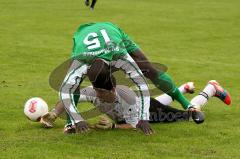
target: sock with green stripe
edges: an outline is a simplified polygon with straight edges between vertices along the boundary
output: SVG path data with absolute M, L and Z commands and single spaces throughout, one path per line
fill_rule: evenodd
M 76 90 L 77 91 L 75 91 L 73 96 L 74 100 L 75 106 L 77 106 L 80 96 L 80 91 L 78 87 Z M 71 125 L 72 123 L 71 117 L 67 114 L 66 113 L 67 116 L 66 125 Z
M 157 77 L 154 81 L 155 86 L 172 97 L 172 98 L 176 100 L 181 104 L 184 109 L 187 109 L 190 105 L 190 103 L 185 97 L 179 90 L 174 83 L 172 79 L 168 74 L 163 72 L 159 72 L 159 73 Z
M 71 125 L 72 123 L 70 116 L 66 113 L 67 118 L 66 123 L 66 125 Z

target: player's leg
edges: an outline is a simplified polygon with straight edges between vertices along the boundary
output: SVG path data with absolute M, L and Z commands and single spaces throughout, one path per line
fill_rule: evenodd
M 67 117 L 66 124 L 64 127 L 64 131 L 63 129 L 64 133 L 68 134 L 70 133 L 74 133 L 76 132 L 75 125 L 73 124 L 71 119 L 69 115 L 67 114 L 66 113 Z M 80 96 L 80 91 L 79 86 L 74 93 L 73 96 L 74 94 L 74 102 L 76 106 L 77 106 Z
M 98 0 L 92 0 L 92 2 L 90 8 L 93 10 L 97 1 Z
M 155 99 L 153 98 L 151 98 L 150 103 L 150 110 L 149 108 L 150 114 L 150 121 L 151 123 L 168 122 L 184 121 L 188 121 L 191 115 L 192 114 L 188 111 L 181 110 L 174 108 L 173 107 L 164 105 Z
M 89 2 L 90 4 L 89 0 L 85 0 L 85 5 L 88 6 L 89 6 Z
M 182 85 L 178 88 L 180 92 L 184 94 L 185 93 L 190 93 L 190 94 L 194 93 L 194 91 L 195 87 L 193 82 L 188 82 Z M 161 95 L 156 97 L 155 99 L 157 100 L 164 105 L 166 105 L 166 106 L 171 104 L 173 101 L 172 97 L 167 94 L 163 94 Z
M 129 55 L 135 60 L 139 67 L 142 71 L 144 73 L 145 77 L 149 78 L 155 85 L 158 88 L 169 95 L 174 99 L 175 99 L 182 105 L 184 109 L 186 109 L 191 105 L 190 103 L 179 90 L 176 86 L 171 77 L 171 76 L 164 72 L 159 70 L 156 70 L 151 64 L 140 49 L 138 49 Z
M 170 106 L 166 106 L 160 103 L 160 102 L 153 98 L 151 98 L 151 103 L 149 111 L 150 111 L 150 121 L 151 123 L 168 122 L 184 121 L 188 121 L 191 117 L 196 124 L 200 124 L 204 122 L 205 117 L 204 113 L 197 109 L 192 107 L 185 111 L 173 108 Z
M 202 92 L 198 93 L 200 94 L 198 95 L 191 100 L 191 102 L 196 108 L 200 109 L 205 105 L 206 105 L 208 101 L 210 98 L 215 96 L 216 97 L 223 101 L 225 104 L 230 105 L 231 103 L 231 99 L 230 95 L 217 81 L 213 80 L 212 80 L 208 82 L 208 83 L 202 91 Z
M 139 104 L 140 108 L 139 119 L 138 124 L 135 126 L 140 129 L 147 135 L 149 135 L 153 133 L 153 131 L 150 126 L 148 122 L 149 116 L 150 96 L 148 86 L 144 77 L 141 71 L 141 70 L 129 54 L 126 54 L 126 55 L 122 57 L 115 61 L 113 61 L 109 64 L 112 66 L 123 70 L 125 73 L 133 82 L 137 87 L 137 94 L 138 94 L 137 98 L 141 100 L 137 100 L 137 104 Z

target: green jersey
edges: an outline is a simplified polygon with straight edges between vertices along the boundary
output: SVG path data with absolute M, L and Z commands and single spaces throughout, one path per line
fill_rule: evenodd
M 90 23 L 82 25 L 78 28 L 74 35 L 74 44 L 72 52 L 72 58 L 83 61 L 83 62 L 87 63 L 91 63 L 91 61 L 97 58 L 101 58 L 110 61 L 118 59 L 118 58 L 134 51 L 138 48 L 137 44 L 134 43 L 127 34 L 123 32 L 120 28 L 113 24 L 109 22 L 100 22 L 98 23 Z
M 148 90 L 148 86 L 142 73 L 138 66 L 129 54 L 134 52 L 139 47 L 131 40 L 130 40 L 129 36 L 125 33 L 118 27 L 111 23 L 107 22 L 103 22 L 101 23 L 91 23 L 80 26 L 74 35 L 74 44 L 72 54 L 72 62 L 70 67 L 65 77 L 59 93 L 61 100 L 69 116 L 71 123 L 77 123 L 84 120 L 77 109 L 74 97 L 76 97 L 75 92 L 79 87 L 85 76 L 87 76 L 87 71 L 93 60 L 97 58 L 103 59 L 108 62 L 109 66 L 114 68 L 121 69 L 136 85 L 138 89 L 137 94 L 136 101 L 136 105 L 139 106 L 139 120 L 149 120 L 150 95 Z

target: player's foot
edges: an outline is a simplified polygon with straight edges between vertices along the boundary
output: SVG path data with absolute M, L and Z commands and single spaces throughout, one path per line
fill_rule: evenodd
M 193 120 L 196 124 L 200 124 L 204 122 L 205 118 L 205 116 L 203 112 L 199 109 L 194 106 L 192 106 L 188 108 L 189 120 Z
M 186 92 L 187 93 L 193 94 L 195 90 L 194 82 L 188 82 L 184 84 L 184 89 Z
M 49 112 L 47 113 L 41 117 L 40 122 L 43 126 L 43 127 L 48 128 L 52 128 L 54 123 L 57 118 L 57 115 L 53 112 Z
M 88 6 L 89 6 L 90 2 L 89 4 L 89 0 L 85 0 L 85 5 Z
M 74 125 L 70 124 L 69 125 L 65 125 L 64 130 L 64 134 L 69 134 L 76 133 L 76 129 Z
M 208 82 L 209 84 L 213 85 L 216 91 L 215 95 L 214 96 L 218 98 L 224 102 L 225 104 L 230 105 L 231 103 L 231 98 L 229 93 L 221 86 L 220 85 L 216 80 L 212 80 Z

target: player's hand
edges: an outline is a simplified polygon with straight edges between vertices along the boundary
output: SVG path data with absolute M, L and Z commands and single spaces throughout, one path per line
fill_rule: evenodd
M 145 135 L 149 135 L 153 134 L 153 130 L 152 130 L 148 121 L 146 120 L 140 120 L 136 126 L 137 128 L 141 129 L 144 133 Z
M 54 123 L 57 118 L 57 117 L 56 113 L 53 112 L 49 112 L 45 114 L 41 117 L 40 122 L 44 128 L 52 128 Z
M 113 129 L 115 125 L 114 126 L 114 122 L 113 124 L 109 119 L 105 117 L 101 117 L 98 123 L 94 125 L 94 128 L 102 129 L 106 130 L 104 129 Z
M 189 107 L 188 110 L 191 115 L 191 116 L 193 120 L 196 124 L 200 124 L 204 122 L 205 118 L 205 116 L 203 112 L 199 109 L 193 107 Z
M 81 122 L 75 123 L 76 131 L 76 133 L 84 133 L 88 131 L 89 129 L 87 122 L 83 121 L 79 121 Z

